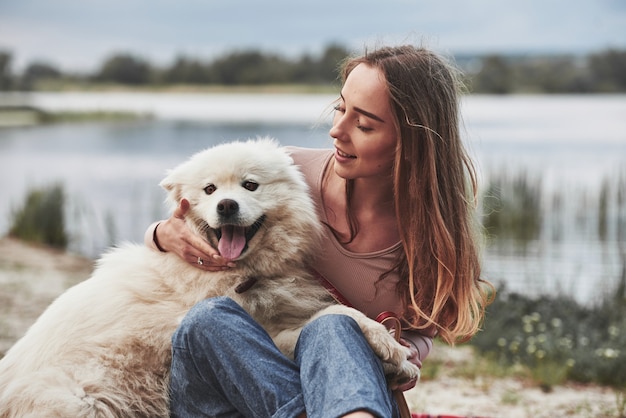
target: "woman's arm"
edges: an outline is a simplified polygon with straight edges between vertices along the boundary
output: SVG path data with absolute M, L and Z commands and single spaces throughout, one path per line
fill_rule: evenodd
M 417 366 L 421 369 L 423 360 L 427 357 L 432 347 L 433 338 L 416 331 L 412 331 L 404 330 L 400 339 L 400 343 L 410 349 L 410 353 L 408 360 Z M 407 391 L 415 387 L 418 379 L 416 379 L 405 383 L 393 388 L 395 390 Z
M 417 331 L 411 330 L 406 330 L 402 332 L 402 338 L 406 340 L 412 346 L 417 350 L 417 360 L 419 360 L 419 364 L 416 365 L 421 368 L 423 362 L 429 354 L 433 344 L 433 337 L 428 336 Z

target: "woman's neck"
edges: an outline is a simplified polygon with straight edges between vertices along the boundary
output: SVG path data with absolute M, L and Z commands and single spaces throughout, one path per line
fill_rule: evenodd
M 393 196 L 393 188 L 391 182 L 372 178 L 361 178 L 354 181 L 350 204 L 350 212 L 359 225 L 358 233 L 350 243 L 344 245 L 347 249 L 357 252 L 371 252 L 387 248 L 399 242 Z M 338 176 L 331 170 L 323 192 L 325 209 L 330 225 L 345 238 L 349 237 L 349 222 L 347 218 L 346 211 L 348 204 L 345 190 L 346 180 Z

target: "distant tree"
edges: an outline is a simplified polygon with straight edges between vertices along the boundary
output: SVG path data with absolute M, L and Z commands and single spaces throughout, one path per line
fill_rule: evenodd
M 588 92 L 591 88 L 589 78 L 585 66 L 584 61 L 577 57 L 568 55 L 552 56 L 529 57 L 514 64 L 515 79 L 515 87 L 516 91 L 536 91 L 544 93 L 583 93 Z
M 42 62 L 34 62 L 27 67 L 22 74 L 20 81 L 20 89 L 32 89 L 38 81 L 44 80 L 57 79 L 62 77 L 62 73 L 55 67 L 49 64 Z
M 511 93 L 514 88 L 514 76 L 512 68 L 507 61 L 503 57 L 496 55 L 492 55 L 484 58 L 482 63 L 482 67 L 478 73 L 473 78 L 472 83 L 476 91 L 495 94 L 504 94 Z
M 317 70 L 318 66 L 317 62 L 309 54 L 305 54 L 295 63 L 294 63 L 292 75 L 294 82 L 303 84 L 306 83 L 313 83 L 321 81 Z
M 208 65 L 205 64 L 196 59 L 184 57 L 178 57 L 172 66 L 166 69 L 163 73 L 163 82 L 168 83 L 193 84 L 204 84 L 213 82 L 214 78 Z
M 626 91 L 626 50 L 620 50 L 610 49 L 602 53 L 592 54 L 589 58 L 589 66 L 592 77 L 599 91 L 618 91 L 622 92 Z
M 248 85 L 252 85 L 278 83 L 285 83 L 290 81 L 290 75 L 292 71 L 292 64 L 288 61 L 276 55 L 265 55 L 258 51 L 254 51 L 250 50 L 231 53 L 216 60 L 211 67 L 217 83 L 228 85 L 235 85 L 239 84 Z
M 339 74 L 339 67 L 342 61 L 349 55 L 349 51 L 341 45 L 335 44 L 329 44 L 323 53 L 319 62 L 319 72 L 321 79 L 328 82 L 332 82 L 338 80 Z
M 323 84 L 336 82 L 339 78 L 339 67 L 341 62 L 348 56 L 349 52 L 342 46 L 335 44 L 330 44 L 323 52 L 319 59 L 316 59 L 310 55 L 306 54 L 294 65 L 294 72 L 293 74 L 295 82 L 304 83 Z
M 128 54 L 116 54 L 106 60 L 96 78 L 101 81 L 107 81 L 135 85 L 148 84 L 151 80 L 151 65 L 146 61 Z
M 12 56 L 10 52 L 0 50 L 0 91 L 5 91 L 9 90 L 12 86 L 12 81 L 11 66 Z

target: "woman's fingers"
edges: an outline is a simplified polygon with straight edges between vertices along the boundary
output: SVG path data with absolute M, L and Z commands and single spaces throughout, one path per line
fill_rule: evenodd
M 184 217 L 188 211 L 190 206 L 190 205 L 188 200 L 183 198 L 179 203 L 179 204 L 171 216 L 180 219 L 184 219 Z
M 160 245 L 167 245 L 167 250 L 175 253 L 181 258 L 190 264 L 205 271 L 219 271 L 234 267 L 235 263 L 221 257 L 218 251 L 214 248 L 202 237 L 189 228 L 185 220 L 185 217 L 189 211 L 190 207 L 189 201 L 183 198 L 172 214 L 170 218 L 161 223 L 158 232 Z

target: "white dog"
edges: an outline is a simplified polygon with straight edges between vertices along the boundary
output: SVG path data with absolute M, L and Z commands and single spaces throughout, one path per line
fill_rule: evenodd
M 14 345 L 0 362 L 0 417 L 169 417 L 167 392 L 171 354 L 171 335 L 191 306 L 206 298 L 223 295 L 233 298 L 264 326 L 285 355 L 291 355 L 302 326 L 315 317 L 329 313 L 347 314 L 356 319 L 369 342 L 382 360 L 389 375 L 399 379 L 414 378 L 420 371 L 407 360 L 408 349 L 396 342 L 383 325 L 369 319 L 356 310 L 337 304 L 325 289 L 307 271 L 306 264 L 315 248 L 320 226 L 305 183 L 290 157 L 270 139 L 220 145 L 199 153 L 169 173 L 161 184 L 168 192 L 168 198 L 174 206 L 184 197 L 191 203 L 186 222 L 224 254 L 237 259 L 237 267 L 221 272 L 203 272 L 171 253 L 160 253 L 140 245 L 127 245 L 102 256 L 92 277 L 70 289 L 54 301 L 22 338 Z

